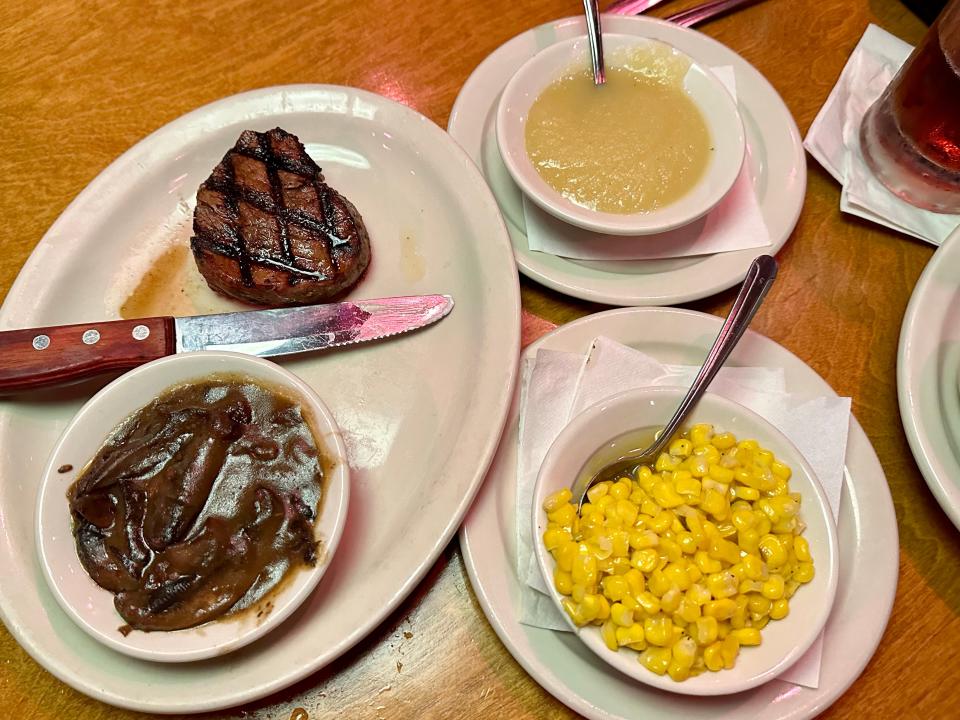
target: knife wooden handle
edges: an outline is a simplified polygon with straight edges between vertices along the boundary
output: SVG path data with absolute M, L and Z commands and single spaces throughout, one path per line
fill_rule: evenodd
M 0 395 L 64 384 L 106 372 L 132 368 L 175 352 L 175 330 L 172 316 L 145 319 L 109 321 L 50 327 L 0 331 Z

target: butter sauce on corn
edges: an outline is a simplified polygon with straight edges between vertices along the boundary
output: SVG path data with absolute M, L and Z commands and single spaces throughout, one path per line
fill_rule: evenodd
M 562 606 L 577 626 L 599 625 L 602 639 L 611 651 L 626 647 L 638 652 L 639 663 L 651 671 L 681 681 L 704 672 L 733 668 L 741 647 L 761 645 L 761 631 L 770 620 L 781 620 L 789 614 L 789 602 L 800 585 L 813 579 L 814 565 L 799 516 L 800 496 L 789 490 L 790 468 L 753 440 L 738 441 L 731 432 L 716 433 L 710 424 L 697 424 L 677 436 L 651 467 L 641 465 L 634 475 L 593 485 L 578 516 L 570 489 L 558 490 L 543 501 L 548 523 L 541 540 L 555 559 L 554 586 L 563 597 Z

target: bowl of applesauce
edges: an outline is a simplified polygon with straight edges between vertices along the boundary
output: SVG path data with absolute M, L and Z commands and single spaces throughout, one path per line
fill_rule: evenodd
M 517 71 L 502 93 L 496 117 L 497 140 L 505 165 L 524 193 L 545 211 L 573 225 L 605 234 L 636 235 L 661 233 L 690 223 L 708 213 L 729 191 L 741 170 L 745 149 L 744 128 L 733 97 L 710 70 L 686 54 L 659 40 L 605 33 L 606 84 L 597 87 L 593 82 L 586 36 L 554 44 L 534 56 Z

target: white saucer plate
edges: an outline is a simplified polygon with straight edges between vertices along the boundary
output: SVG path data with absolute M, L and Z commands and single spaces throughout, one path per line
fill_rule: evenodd
M 269 695 L 323 667 L 357 643 L 391 613 L 423 577 L 458 528 L 495 452 L 515 382 L 520 333 L 519 285 L 507 234 L 491 193 L 472 161 L 442 129 L 411 109 L 369 92 L 336 86 L 304 85 L 262 89 L 220 100 L 177 119 L 141 141 L 110 165 L 75 199 L 44 236 L 25 265 L 0 310 L 0 329 L 115 319 L 128 291 L 172 244 L 183 248 L 189 239 L 196 190 L 245 128 L 263 131 L 279 126 L 299 136 L 331 185 L 356 204 L 371 237 L 372 265 L 349 297 L 366 298 L 446 292 L 456 299 L 456 309 L 437 325 L 380 343 L 278 360 L 322 395 L 342 432 L 351 466 L 351 500 L 341 544 L 318 588 L 286 622 L 260 640 L 226 656 L 185 665 L 152 663 L 123 656 L 90 638 L 63 613 L 46 586 L 34 547 L 33 508 L 45 461 L 71 416 L 106 381 L 0 400 L 0 569 L 18 581 L 0 583 L 0 616 L 22 646 L 47 669 L 78 690 L 114 705 L 151 712 L 180 713 L 219 709 Z M 240 305 L 216 296 L 200 281 L 196 303 L 206 311 L 240 309 Z M 169 302 L 181 300 L 180 288 L 172 287 Z
M 718 719 L 797 720 L 814 717 L 838 698 L 859 676 L 879 644 L 892 608 L 898 578 L 899 552 L 896 518 L 884 473 L 867 437 L 855 419 L 851 419 L 838 524 L 839 578 L 834 605 L 825 629 L 819 689 L 813 689 L 775 680 L 747 692 L 711 698 L 684 696 L 651 688 L 611 670 L 572 634 L 525 626 L 519 622 L 521 586 L 515 570 L 517 425 L 519 401 L 518 392 L 496 458 L 459 535 L 469 577 L 488 620 L 509 651 L 532 677 L 556 698 L 591 720 L 631 720 Z M 525 356 L 533 356 L 540 348 L 585 353 L 595 336 L 603 335 L 636 348 L 665 363 L 700 364 L 723 321 L 711 315 L 669 308 L 628 308 L 599 313 L 558 328 L 526 349 Z M 748 331 L 731 357 L 730 364 L 784 368 L 788 392 L 808 398 L 835 394 L 826 382 L 793 354 L 759 334 Z
M 615 305 L 671 305 L 712 295 L 740 283 L 758 250 L 744 250 L 668 260 L 620 261 L 595 261 L 573 260 L 530 250 L 524 228 L 522 194 L 505 167 L 499 151 L 496 136 L 496 117 L 500 94 L 516 71 L 529 59 L 548 46 L 586 33 L 583 16 L 550 22 L 516 36 L 493 52 L 475 69 L 459 93 L 448 121 L 448 131 L 465 149 L 481 169 L 494 194 L 506 220 L 517 263 L 521 273 L 561 293 L 586 300 Z M 735 73 L 739 111 L 743 122 L 747 147 L 745 160 L 772 243 L 765 253 L 774 254 L 784 245 L 798 220 L 806 189 L 806 161 L 797 125 L 777 92 L 755 68 L 729 48 L 703 34 L 664 21 L 641 17 L 604 16 L 604 31 L 665 41 L 708 67 L 731 66 Z
M 938 502 L 954 524 L 960 529 L 960 228 L 943 243 L 930 260 L 916 285 L 904 316 L 899 342 L 897 380 L 900 413 L 907 438 L 921 472 Z

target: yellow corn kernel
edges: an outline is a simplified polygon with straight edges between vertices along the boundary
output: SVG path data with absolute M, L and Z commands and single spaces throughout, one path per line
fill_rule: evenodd
M 664 675 L 667 671 L 672 658 L 672 651 L 668 648 L 648 648 L 639 655 L 639 660 L 642 665 L 652 672 L 659 675 Z
M 785 588 L 782 576 L 774 574 L 769 577 L 763 584 L 762 592 L 763 596 L 771 600 L 777 600 L 783 597 Z
M 630 592 L 630 586 L 624 576 L 610 575 L 602 579 L 600 584 L 604 595 L 612 602 L 616 603 L 622 599 L 624 595 Z
M 700 481 L 693 477 L 689 471 L 678 471 L 675 476 L 674 481 L 675 488 L 679 494 L 687 498 L 688 503 L 692 497 L 699 500 L 702 490 L 702 486 Z
M 722 642 L 718 641 L 708 646 L 704 650 L 704 661 L 708 670 L 715 672 L 722 670 L 724 666 L 724 662 L 721 652 Z
M 628 557 L 630 553 L 629 536 L 629 532 L 625 530 L 614 531 L 611 535 L 612 545 L 612 553 L 613 557 Z
M 561 527 L 568 529 L 571 528 L 576 517 L 576 509 L 573 504 L 567 503 L 547 515 L 550 522 L 555 522 Z
M 571 571 L 573 581 L 575 584 L 592 585 L 596 584 L 597 580 L 597 559 L 592 555 L 586 554 L 578 554 L 574 559 Z
M 633 529 L 628 532 L 628 541 L 631 548 L 637 550 L 656 547 L 659 545 L 660 539 L 656 532 L 652 530 L 647 530 Z
M 679 494 L 673 484 L 667 482 L 662 481 L 654 483 L 653 489 L 651 494 L 655 502 L 663 508 L 672 508 L 684 504 L 685 500 L 683 496 Z
M 616 512 L 623 523 L 627 526 L 632 526 L 635 522 L 639 512 L 639 508 L 627 499 L 619 499 L 616 503 Z
M 784 597 L 788 598 L 792 598 L 796 591 L 799 587 L 799 583 L 796 581 L 791 579 L 785 583 Z
M 686 679 L 690 676 L 690 672 L 696 658 L 696 643 L 689 637 L 684 637 L 672 646 L 671 650 L 672 658 L 668 668 L 668 673 L 673 680 L 678 682 Z
M 648 591 L 645 591 L 636 596 L 636 601 L 640 608 L 648 615 L 653 616 L 660 612 L 660 599 Z
M 746 595 L 750 593 L 761 592 L 762 590 L 762 583 L 755 580 L 743 580 L 739 586 L 738 591 L 740 595 Z
M 689 532 L 681 532 L 678 536 L 677 541 L 683 554 L 693 555 L 699 548 L 699 544 L 693 534 Z
M 755 523 L 754 513 L 748 509 L 735 509 L 731 514 L 731 522 L 738 532 L 742 532 L 751 528 L 752 528 Z
M 745 439 L 738 442 L 738 448 L 745 450 L 755 451 L 759 448 L 759 444 L 756 440 L 752 439 Z
M 680 619 L 687 623 L 692 623 L 701 618 L 701 612 L 699 604 L 691 600 L 684 595 L 680 600 L 679 606 L 676 612 Z M 674 620 L 676 624 L 676 618 Z
M 691 583 L 685 567 L 679 562 L 671 562 L 663 568 L 662 573 L 670 584 L 682 591 L 688 589 Z
M 670 618 L 663 616 L 647 617 L 644 621 L 643 625 L 644 637 L 647 642 L 653 645 L 664 647 L 668 646 L 673 638 L 673 624 Z
M 592 597 L 595 597 L 598 604 L 598 611 L 595 619 L 598 621 L 607 621 L 610 617 L 611 607 L 607 599 L 601 594 L 596 594 Z
M 639 623 L 635 623 L 629 627 L 617 627 L 615 630 L 616 641 L 618 646 L 626 646 L 645 642 L 643 627 Z
M 544 500 L 543 509 L 548 513 L 553 512 L 571 501 L 572 497 L 572 491 L 568 488 L 564 488 L 551 494 Z
M 557 591 L 563 595 L 570 595 L 572 591 L 573 583 L 571 574 L 562 570 L 558 567 L 554 570 L 554 584 Z
M 732 565 L 738 563 L 740 559 L 740 549 L 735 543 L 719 538 L 711 543 L 707 554 L 714 558 L 720 560 Z
M 627 583 L 631 595 L 635 598 L 645 591 L 645 578 L 642 572 L 641 572 L 635 568 L 630 568 L 623 576 L 623 578 Z
M 598 617 L 600 610 L 599 596 L 594 594 L 588 594 L 583 597 L 583 600 L 578 603 L 577 610 L 578 615 L 582 618 L 584 624 L 592 621 Z
M 682 598 L 682 593 L 675 587 L 670 587 L 660 598 L 661 609 L 664 613 L 671 614 L 675 612 L 679 609 L 680 602 Z
M 662 570 L 657 569 L 650 573 L 647 584 L 649 591 L 655 596 L 659 598 L 663 596 L 671 587 L 671 583 L 664 574 Z
M 590 503 L 594 504 L 598 502 L 600 498 L 608 494 L 612 483 L 608 481 L 604 481 L 593 486 L 587 491 L 587 497 Z
M 716 618 L 708 616 L 696 618 L 693 630 L 693 637 L 698 645 L 705 646 L 712 644 L 717 639 L 718 629 L 718 622 Z
M 788 561 L 788 555 L 779 540 L 773 535 L 767 534 L 760 539 L 759 546 L 760 553 L 767 565 L 771 570 L 775 570 L 783 566 Z
M 789 614 L 789 601 L 785 598 L 780 598 L 772 603 L 769 612 L 770 619 L 778 620 L 782 619 Z
M 729 670 L 733 668 L 735 663 L 736 658 L 739 653 L 740 644 L 736 637 L 735 638 L 732 633 L 722 640 L 721 652 L 724 668 Z
M 667 561 L 672 562 L 678 562 L 683 560 L 683 552 L 678 543 L 677 543 L 669 537 L 662 537 L 660 544 L 660 554 L 666 557 Z
M 698 583 L 694 583 L 686 593 L 686 597 L 696 604 L 702 606 L 706 603 L 712 600 L 712 596 L 709 590 L 704 586 Z
M 667 453 L 662 452 L 658 457 L 654 465 L 654 470 L 658 473 L 662 473 L 665 471 L 673 471 L 679 468 L 683 460 L 671 456 Z
M 710 463 L 706 457 L 700 456 L 693 456 L 687 460 L 684 467 L 695 478 L 703 478 L 708 475 Z
M 690 583 L 697 583 L 702 579 L 703 575 L 702 571 L 698 568 L 696 564 L 692 563 L 688 563 L 686 570 L 687 577 Z
M 741 561 L 744 571 L 744 575 L 747 579 L 756 580 L 763 578 L 764 566 L 762 559 L 755 555 L 749 554 L 742 557 Z
M 749 597 L 748 604 L 748 608 L 751 613 L 761 615 L 765 615 L 771 613 L 772 604 L 771 600 L 761 594 L 753 594 Z
M 737 609 L 736 603 L 732 600 L 728 598 L 706 602 L 702 608 L 704 616 L 712 617 L 718 620 L 726 620 L 730 618 Z
M 571 572 L 574 560 L 579 554 L 579 548 L 578 543 L 571 541 L 562 545 L 556 549 L 555 556 L 558 567 L 565 572 Z
M 689 456 L 693 449 L 693 445 L 691 441 L 684 438 L 677 438 L 671 442 L 668 449 L 668 454 L 679 457 L 685 457 Z
M 711 440 L 712 444 L 718 449 L 722 451 L 733 448 L 736 443 L 736 438 L 731 432 L 724 432 L 722 433 L 718 433 L 713 436 Z
M 601 628 L 601 636 L 608 649 L 615 651 L 619 649 L 619 645 L 616 636 L 616 626 L 611 619 L 605 622 Z
M 733 494 L 735 498 L 751 501 L 755 501 L 759 499 L 760 495 L 759 489 L 745 485 L 738 485 L 733 488 Z
M 766 449 L 758 448 L 754 454 L 754 462 L 755 462 L 762 467 L 770 467 L 775 458 L 772 452 Z
M 723 494 L 713 489 L 707 489 L 704 493 L 699 507 L 705 512 L 711 515 L 719 521 L 727 518 L 729 511 L 729 506 Z
M 705 574 L 715 573 L 720 571 L 722 569 L 722 565 L 719 560 L 713 558 L 705 551 L 701 550 L 695 553 L 694 560 L 698 568 Z
M 578 583 L 573 583 L 570 594 L 573 600 L 578 603 L 582 602 L 583 598 L 590 592 L 585 584 Z
M 555 527 L 545 531 L 543 535 L 543 543 L 547 550 L 551 551 L 559 547 L 563 544 L 572 540 L 572 536 L 569 531 L 559 527 Z
M 632 484 L 628 478 L 621 478 L 610 486 L 609 490 L 609 494 L 615 501 L 620 500 L 626 500 L 632 491 Z
M 738 533 L 738 547 L 743 551 L 751 554 L 759 552 L 759 543 L 761 538 L 761 534 L 757 528 L 750 528 Z
M 715 463 L 710 465 L 708 471 L 709 477 L 719 483 L 726 484 L 730 484 L 734 478 L 734 474 L 732 470 L 726 468 L 721 465 Z
M 714 433 L 712 424 L 702 423 L 701 424 L 697 424 L 690 428 L 689 435 L 691 441 L 694 447 L 704 445 L 709 443 L 713 437 Z
M 709 574 L 706 578 L 706 586 L 710 591 L 712 596 L 718 600 L 731 597 L 737 594 L 738 589 L 738 585 L 736 577 L 728 571 L 721 571 L 721 572 Z
M 770 465 L 770 469 L 772 473 L 776 478 L 788 481 L 792 474 L 791 468 L 784 463 L 778 460 L 774 460 Z
M 634 614 L 633 610 L 629 609 L 620 603 L 614 603 L 610 608 L 610 618 L 617 626 L 624 627 L 630 627 L 634 622 Z
M 750 627 L 744 627 L 744 628 L 733 630 L 728 637 L 733 637 L 738 641 L 740 646 L 757 646 L 761 644 L 761 634 L 758 629 Z
M 656 567 L 659 561 L 659 555 L 653 547 L 634 551 L 631 557 L 631 565 L 644 573 L 651 573 Z
M 627 608 L 635 612 L 640 609 L 640 605 L 635 597 L 631 595 L 624 595 L 621 600 L 621 603 Z
M 570 598 L 566 597 L 561 600 L 561 605 L 564 610 L 574 621 L 576 624 L 577 620 L 576 609 L 577 603 Z
M 812 558 L 809 549 L 808 541 L 803 537 L 798 535 L 794 539 L 794 552 L 796 557 L 799 562 L 811 562 Z
M 792 579 L 800 583 L 805 583 L 810 582 L 813 578 L 815 573 L 813 564 L 809 562 L 800 562 L 793 571 Z

